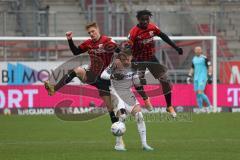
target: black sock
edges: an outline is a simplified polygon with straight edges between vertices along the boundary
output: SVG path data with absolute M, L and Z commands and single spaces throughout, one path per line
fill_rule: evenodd
M 162 90 L 165 97 L 166 102 L 167 106 L 168 107 L 172 106 L 171 99 L 171 87 L 170 83 L 166 80 L 159 80 L 162 86 Z
M 110 119 L 111 117 L 111 122 L 114 123 L 118 121 L 118 119 L 113 111 L 109 111 Z
M 69 74 L 64 75 L 60 81 L 55 85 L 54 90 L 57 91 L 58 90 L 68 83 L 72 81 L 71 80 L 77 76 L 74 70 L 71 70 L 67 73 Z
M 163 93 L 164 95 L 170 92 L 171 92 L 171 87 L 170 83 L 166 80 L 160 80 L 160 82 L 162 86 Z
M 138 94 L 140 94 L 143 99 L 144 100 L 148 99 L 148 97 L 145 92 L 144 89 L 144 87 L 142 86 L 138 86 L 140 87 L 135 87 L 136 91 L 137 89 Z
M 168 107 L 172 106 L 171 101 L 171 92 L 168 93 L 163 96 L 165 96 L 166 104 L 167 102 L 167 107 Z

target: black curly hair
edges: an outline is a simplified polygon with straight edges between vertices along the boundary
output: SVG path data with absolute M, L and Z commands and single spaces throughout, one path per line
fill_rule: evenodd
M 139 11 L 138 11 L 136 16 L 138 20 L 139 19 L 141 19 L 139 18 L 143 15 L 147 15 L 151 17 L 152 15 L 151 11 L 147 10 L 141 10 Z

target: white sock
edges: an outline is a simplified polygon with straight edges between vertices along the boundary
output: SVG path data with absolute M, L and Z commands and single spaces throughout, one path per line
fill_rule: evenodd
M 118 145 L 122 144 L 122 136 L 117 136 L 116 139 L 116 145 Z
M 137 124 L 138 131 L 140 136 L 141 140 L 143 146 L 147 145 L 146 140 L 146 128 L 144 120 L 142 113 L 143 112 L 137 112 L 135 115 L 135 117 Z

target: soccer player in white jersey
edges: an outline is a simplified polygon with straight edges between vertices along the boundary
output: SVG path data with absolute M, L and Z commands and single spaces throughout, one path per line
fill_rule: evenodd
M 127 116 L 127 114 L 130 114 L 135 117 L 137 124 L 138 131 L 140 136 L 143 150 L 145 150 L 150 151 L 154 149 L 148 145 L 146 139 L 146 128 L 142 112 L 141 113 L 141 108 L 135 96 L 131 91 L 131 87 L 138 84 L 140 85 L 140 81 L 138 75 L 134 71 L 132 68 L 132 62 L 131 64 L 132 56 L 131 49 L 127 48 L 129 49 L 122 49 L 121 53 L 118 54 L 118 58 L 119 58 L 122 64 L 122 68 L 118 66 L 114 65 L 110 66 L 102 73 L 101 78 L 106 79 L 110 79 L 111 81 L 111 85 L 110 90 L 112 101 L 114 108 L 114 109 L 118 116 L 120 121 L 124 122 Z M 116 141 L 115 150 L 119 150 L 124 151 L 125 149 L 126 151 L 125 146 L 122 142 L 122 137 L 116 137 Z
M 196 55 L 193 57 L 192 62 L 192 66 L 189 72 L 187 80 L 187 81 L 189 84 L 192 79 L 192 75 L 194 78 L 193 80 L 194 86 L 194 91 L 196 92 L 197 102 L 198 105 L 201 111 L 203 108 L 203 101 L 206 103 L 209 109 L 208 112 L 209 112 L 213 109 L 207 96 L 204 92 L 206 85 L 209 80 L 210 83 L 212 74 L 212 68 L 211 63 L 205 55 L 203 55 L 202 50 L 203 49 L 199 46 L 198 46 L 196 47 L 195 47 L 194 51 Z M 194 76 L 193 75 L 194 72 Z

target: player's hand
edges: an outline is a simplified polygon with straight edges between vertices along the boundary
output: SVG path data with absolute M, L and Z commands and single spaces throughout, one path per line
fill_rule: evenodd
M 212 80 L 212 75 L 208 75 L 208 82 L 207 80 L 208 84 L 212 84 L 213 78 Z
M 116 73 L 112 74 L 110 78 L 116 80 L 122 80 L 124 78 L 124 74 L 119 73 Z
M 192 82 L 192 76 L 188 75 L 187 80 L 186 78 L 187 84 L 191 84 Z
M 72 39 L 72 35 L 73 35 L 72 31 L 68 31 L 67 33 L 66 31 L 66 36 L 68 40 Z
M 177 51 L 179 55 L 183 55 L 183 49 L 179 47 L 177 47 L 176 50 Z

